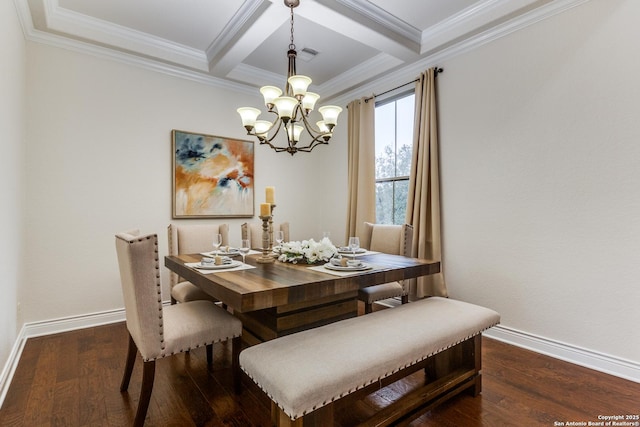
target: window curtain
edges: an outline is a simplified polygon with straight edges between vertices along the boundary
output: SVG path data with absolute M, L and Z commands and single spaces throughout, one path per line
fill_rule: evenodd
M 374 139 L 375 101 L 363 99 L 351 101 L 348 105 L 348 193 L 347 218 L 345 243 L 351 235 L 362 237 L 365 222 L 375 223 L 375 146 Z
M 436 87 L 435 80 L 436 72 L 434 67 L 421 74 L 416 84 L 415 99 L 414 141 L 407 205 L 406 222 L 414 226 L 414 235 L 412 253 L 416 257 L 441 261 L 441 235 L 439 165 L 437 130 Z M 448 296 L 442 270 L 437 274 L 418 278 L 414 289 L 411 289 L 411 298 L 421 298 L 429 296 Z

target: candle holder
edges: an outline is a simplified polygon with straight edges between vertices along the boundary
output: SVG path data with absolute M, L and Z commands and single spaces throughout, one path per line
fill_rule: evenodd
M 271 214 L 269 218 L 269 248 L 270 254 L 273 250 L 274 235 L 273 232 L 273 212 L 276 206 L 275 204 L 270 204 L 270 212 Z
M 269 216 L 260 216 L 262 223 L 263 234 L 262 235 L 262 256 L 258 257 L 256 261 L 262 264 L 272 263 L 276 260 L 271 256 L 271 248 L 269 242 L 269 222 L 272 218 L 270 214 Z

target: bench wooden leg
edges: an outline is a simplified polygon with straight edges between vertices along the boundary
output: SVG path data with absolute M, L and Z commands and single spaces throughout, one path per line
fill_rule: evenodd
M 331 403 L 308 414 L 301 418 L 292 421 L 273 401 L 271 404 L 272 424 L 278 427 L 332 427 L 334 424 L 334 404 Z
M 241 337 L 236 337 L 232 339 L 232 368 L 233 382 L 234 390 L 235 394 L 241 394 L 241 373 L 239 361 L 239 356 L 242 348 L 242 344 Z
M 482 374 L 481 376 L 482 364 L 481 350 L 482 346 L 482 335 L 478 334 L 473 338 L 474 346 L 474 355 L 473 353 L 474 358 L 475 370 L 476 374 L 474 387 L 471 388 L 472 394 L 475 397 L 481 393 L 482 389 Z
M 374 303 L 365 303 L 365 314 L 367 314 L 372 313 L 373 309 L 372 310 L 373 304 Z
M 206 353 L 207 365 L 210 366 L 212 365 L 213 361 L 213 345 L 211 344 L 207 345 L 206 346 Z
M 432 381 L 441 378 L 454 369 L 458 367 L 466 367 L 475 371 L 474 381 L 474 385 L 469 390 L 472 395 L 476 396 L 480 394 L 482 390 L 482 384 L 481 371 L 482 367 L 481 360 L 482 334 L 478 334 L 472 338 L 430 358 L 425 368 L 425 372 L 428 380 Z

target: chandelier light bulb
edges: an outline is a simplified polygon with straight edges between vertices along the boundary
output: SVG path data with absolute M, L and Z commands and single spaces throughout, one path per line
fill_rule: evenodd
M 257 117 L 262 113 L 259 109 L 251 107 L 242 107 L 237 109 L 237 111 L 241 117 L 242 123 L 245 128 L 249 132 L 254 128 Z
M 306 92 L 306 93 L 302 100 L 302 104 L 307 114 L 314 109 L 316 103 L 320 97 L 320 95 L 316 93 L 310 92 Z
M 277 109 L 279 117 L 286 123 L 294 116 L 294 110 L 298 102 L 295 98 L 283 96 L 280 96 L 273 101 Z
M 297 143 L 299 141 L 300 137 L 301 134 L 304 129 L 303 126 L 296 124 L 287 127 L 287 131 L 290 139 Z
M 302 75 L 294 75 L 289 77 L 287 81 L 291 86 L 293 94 L 296 98 L 300 99 L 305 96 L 308 87 L 312 81 L 309 77 Z
M 321 133 L 327 133 L 331 132 L 323 120 L 316 122 L 316 124 L 319 129 Z
M 337 123 L 337 119 L 342 109 L 341 107 L 329 105 L 330 106 L 324 106 L 319 108 L 318 110 L 322 115 L 323 119 L 330 132 Z
M 268 121 L 264 120 L 258 120 L 255 122 L 255 126 L 254 128 L 256 136 L 262 139 L 266 139 L 268 133 L 272 126 L 272 123 Z
M 325 123 L 323 120 L 316 122 L 316 124 L 321 133 L 323 138 L 325 142 L 329 141 L 332 135 L 331 131 L 329 129 Z
M 265 86 L 260 89 L 260 91 L 264 98 L 265 105 L 271 110 L 274 105 L 274 100 L 278 97 L 282 95 L 282 90 L 274 86 Z

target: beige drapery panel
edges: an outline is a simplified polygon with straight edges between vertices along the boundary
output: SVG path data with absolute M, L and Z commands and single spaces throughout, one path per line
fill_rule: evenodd
M 416 84 L 415 100 L 414 141 L 406 216 L 406 222 L 414 226 L 414 234 L 412 254 L 417 257 L 441 261 L 441 233 L 439 167 L 435 74 L 436 70 L 432 68 L 421 74 Z M 411 289 L 411 297 L 418 298 L 429 296 L 448 296 L 443 271 L 437 274 L 418 278 L 415 290 Z
M 362 236 L 365 222 L 375 223 L 375 154 L 374 133 L 375 103 L 363 99 L 351 101 L 348 105 L 348 199 L 345 243 L 350 236 Z

